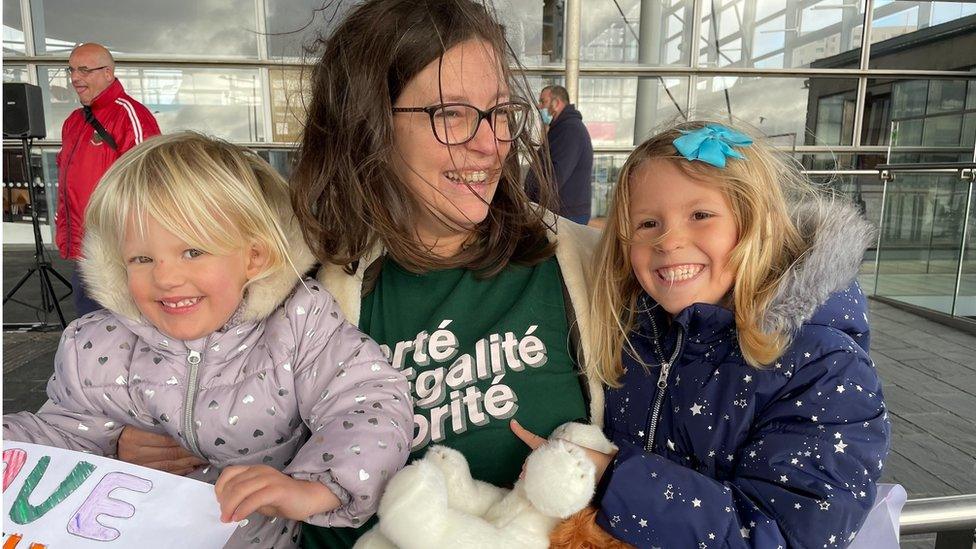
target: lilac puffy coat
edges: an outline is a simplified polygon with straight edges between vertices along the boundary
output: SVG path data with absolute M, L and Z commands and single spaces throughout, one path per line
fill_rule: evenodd
M 410 446 L 412 411 L 406 379 L 389 366 L 377 345 L 345 320 L 333 297 L 312 279 L 295 286 L 295 272 L 279 273 L 249 286 L 243 304 L 226 325 L 208 337 L 192 341 L 171 340 L 138 315 L 127 293 L 122 273 L 106 262 L 98 244 L 87 242 L 85 274 L 97 292 L 95 297 L 108 307 L 72 322 L 62 336 L 47 390 L 50 399 L 36 414 L 24 412 L 3 416 L 4 439 L 44 444 L 108 456 L 115 456 L 118 438 L 125 424 L 177 438 L 189 451 L 211 462 L 189 476 L 213 483 L 224 466 L 265 463 L 298 479 L 323 482 L 343 503 L 334 511 L 309 517 L 306 522 L 323 526 L 358 526 L 374 513 L 387 480 L 405 464 Z M 296 545 L 298 523 L 254 514 L 235 533 L 226 547 L 291 547 Z M 291 243 L 300 242 L 299 269 L 308 261 L 307 249 L 293 226 Z

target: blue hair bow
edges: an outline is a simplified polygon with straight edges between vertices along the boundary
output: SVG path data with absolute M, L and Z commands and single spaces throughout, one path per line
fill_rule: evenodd
M 727 156 L 738 159 L 745 159 L 743 155 L 731 147 L 743 147 L 753 144 L 752 139 L 742 133 L 718 124 L 707 124 L 705 127 L 690 131 L 681 130 L 684 135 L 673 140 L 673 144 L 680 154 L 690 161 L 698 160 L 720 168 L 725 168 Z

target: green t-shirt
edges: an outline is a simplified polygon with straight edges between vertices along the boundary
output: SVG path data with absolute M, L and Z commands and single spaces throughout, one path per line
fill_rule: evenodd
M 471 270 L 451 269 L 419 275 L 411 273 L 387 257 L 373 291 L 362 300 L 360 328 L 381 344 L 392 364 L 409 378 L 414 401 L 415 421 L 411 460 L 422 455 L 430 444 L 443 444 L 459 450 L 467 457 L 473 478 L 509 487 L 517 478 L 530 449 L 510 431 L 509 420 L 513 417 L 529 430 L 544 437 L 565 421 L 585 420 L 587 412 L 580 378 L 570 351 L 569 334 L 561 275 L 555 257 L 532 267 L 510 266 L 493 278 L 479 280 Z M 304 527 L 303 547 L 349 547 L 375 523 L 375 519 L 358 529 Z

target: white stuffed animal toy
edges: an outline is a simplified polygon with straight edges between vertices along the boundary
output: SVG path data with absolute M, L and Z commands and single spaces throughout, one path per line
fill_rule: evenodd
M 525 463 L 524 475 L 510 491 L 472 478 L 466 460 L 458 451 L 442 446 L 431 447 L 424 457 L 401 470 L 389 483 L 381 500 L 378 512 L 380 523 L 357 541 L 353 549 L 370 549 L 541 548 L 549 547 L 549 534 L 556 524 L 585 507 L 593 496 L 595 485 L 595 467 L 580 446 L 606 453 L 616 450 L 596 426 L 577 423 L 566 423 L 552 432 L 547 443 L 532 452 Z

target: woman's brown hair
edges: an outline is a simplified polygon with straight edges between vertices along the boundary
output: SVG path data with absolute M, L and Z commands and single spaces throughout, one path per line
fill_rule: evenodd
M 486 219 L 479 223 L 461 251 L 450 259 L 437 258 L 417 237 L 414 220 L 418 214 L 415 200 L 393 166 L 394 134 L 391 108 L 409 81 L 426 66 L 440 58 L 449 48 L 471 39 L 479 39 L 490 47 L 501 62 L 501 75 L 515 97 L 527 98 L 528 86 L 516 80 L 510 67 L 518 62 L 505 41 L 504 31 L 485 6 L 470 0 L 372 0 L 354 9 L 329 37 L 316 42 L 322 57 L 312 70 L 311 100 L 292 183 L 292 201 L 308 244 L 320 261 L 343 265 L 350 272 L 378 239 L 405 268 L 419 272 L 448 267 L 467 267 L 486 277 L 498 273 L 510 262 L 532 265 L 552 255 L 554 246 L 548 242 L 543 209 L 529 201 L 523 188 L 518 158 L 527 159 L 539 181 L 550 181 L 549 174 L 543 173 L 531 135 L 536 126 L 531 120 L 526 131 L 512 144 L 511 152 L 503 161 L 501 176 Z M 551 185 L 542 185 L 541 205 L 551 202 Z

